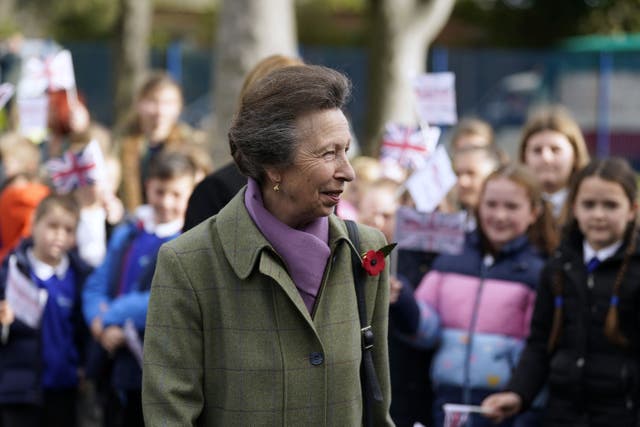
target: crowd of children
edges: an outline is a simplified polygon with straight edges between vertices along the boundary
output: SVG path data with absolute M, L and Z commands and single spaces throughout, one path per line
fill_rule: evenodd
M 202 132 L 179 122 L 182 99 L 180 87 L 166 73 L 154 73 L 142 87 L 132 113 L 131 124 L 113 138 L 105 129 L 91 122 L 90 114 L 80 99 L 67 99 L 64 93 L 50 93 L 49 136 L 38 145 L 16 133 L 7 132 L 0 139 L 2 174 L 0 193 L 0 297 L 0 427 L 59 426 L 144 426 L 141 404 L 142 348 L 149 291 L 159 245 L 181 234 L 188 200 L 196 183 L 212 170 Z
M 610 158 L 591 161 L 578 125 L 563 107 L 547 107 L 533 114 L 524 126 L 517 159 L 510 160 L 494 143 L 490 125 L 476 119 L 463 119 L 450 135 L 449 151 L 457 183 L 436 209 L 443 213 L 464 212 L 464 243 L 459 254 L 402 249 L 392 255 L 389 331 L 393 418 L 397 426 L 445 426 L 444 403 L 474 404 L 478 413 L 470 416 L 467 426 L 582 426 L 637 426 L 640 419 L 640 319 L 637 305 L 640 300 L 636 174 L 625 160 Z M 50 136 L 38 146 L 13 132 L 1 136 L 0 254 L 0 426 L 142 426 L 141 392 L 142 354 L 149 290 L 159 247 L 217 210 L 245 182 L 232 165 L 205 178 L 212 168 L 201 133 L 179 122 L 182 98 L 179 86 L 165 73 L 154 73 L 141 88 L 129 122 L 111 142 L 108 131 L 93 122 L 82 101 L 51 94 Z M 373 157 L 353 158 L 357 179 L 349 184 L 335 214 L 381 229 L 388 241 L 394 241 L 396 213 L 401 206 L 415 206 L 405 184 L 409 172 Z M 97 408 L 95 424 L 76 415 L 79 401 Z M 272 56 L 259 73 L 300 61 Z M 209 194 L 226 195 L 213 206 Z M 94 392 L 93 401 L 86 399 L 87 383 Z
M 392 416 L 397 426 L 448 426 L 443 404 L 467 404 L 466 426 L 578 426 L 582 427 L 635 426 L 640 419 L 640 353 L 638 305 L 639 296 L 637 263 L 637 176 L 626 160 L 612 157 L 590 161 L 587 147 L 579 127 L 565 108 L 551 105 L 534 112 L 524 126 L 517 159 L 510 160 L 494 145 L 489 127 L 476 119 L 463 120 L 454 132 L 449 146 L 457 184 L 437 208 L 444 212 L 464 211 L 467 216 L 465 241 L 461 254 L 398 251 L 397 269 L 392 271 L 389 339 L 392 391 Z M 396 185 L 394 201 L 387 201 L 389 190 L 377 180 L 361 180 L 354 209 L 361 221 L 383 230 L 390 241 L 388 226 L 394 219 L 394 209 L 408 201 L 402 181 Z

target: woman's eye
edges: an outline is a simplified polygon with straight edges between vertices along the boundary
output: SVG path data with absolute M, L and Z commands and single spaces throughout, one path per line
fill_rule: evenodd
M 331 159 L 335 158 L 336 154 L 336 152 L 334 151 L 330 151 L 325 153 L 324 152 L 323 157 L 326 159 Z

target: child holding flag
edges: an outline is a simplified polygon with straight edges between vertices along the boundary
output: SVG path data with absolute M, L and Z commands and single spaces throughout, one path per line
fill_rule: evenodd
M 76 426 L 76 402 L 80 367 L 84 345 L 89 335 L 81 314 L 81 287 L 91 270 L 72 249 L 75 243 L 75 234 L 79 216 L 79 208 L 71 196 L 51 195 L 42 200 L 35 211 L 32 238 L 24 240 L 5 262 L 0 273 L 0 283 L 3 299 L 0 303 L 0 321 L 2 328 L 0 351 L 0 424 L 4 427 L 13 427 Z

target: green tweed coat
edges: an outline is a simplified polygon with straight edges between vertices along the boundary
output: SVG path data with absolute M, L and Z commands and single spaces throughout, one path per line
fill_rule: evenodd
M 313 313 L 309 313 L 281 259 L 254 224 L 244 205 L 244 191 L 241 191 L 221 212 L 161 248 L 151 291 L 145 335 L 142 401 L 146 426 L 362 426 L 362 398 L 359 377 L 361 354 L 360 329 L 350 256 L 350 244 L 344 222 L 332 215 L 329 219 L 331 253 Z M 393 425 L 388 413 L 390 398 L 387 341 L 388 298 L 388 268 L 381 274 L 366 281 L 367 313 L 375 334 L 374 361 L 385 401 L 374 406 L 374 425 L 379 426 Z M 386 243 L 381 233 L 371 228 L 359 225 L 362 252 L 369 249 L 379 249 Z

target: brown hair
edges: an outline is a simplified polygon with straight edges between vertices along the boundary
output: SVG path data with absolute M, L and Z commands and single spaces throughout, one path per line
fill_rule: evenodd
M 80 208 L 78 203 L 74 197 L 70 194 L 60 194 L 52 193 L 41 200 L 38 205 L 34 213 L 34 223 L 36 223 L 40 220 L 55 207 L 61 208 L 70 214 L 74 216 L 77 222 L 80 216 Z
M 528 119 L 523 128 L 520 140 L 519 151 L 519 158 L 520 162 L 525 163 L 525 153 L 527 144 L 529 140 L 533 135 L 543 131 L 554 131 L 563 134 L 568 140 L 573 148 L 574 154 L 574 163 L 572 169 L 572 174 L 586 166 L 590 159 L 585 140 L 579 126 L 569 111 L 565 107 L 558 105 L 539 108 Z
M 500 166 L 497 170 L 488 175 L 484 182 L 480 195 L 480 201 L 486 190 L 487 183 L 494 179 L 501 178 L 505 178 L 524 188 L 528 196 L 532 208 L 538 212 L 537 218 L 530 226 L 527 232 L 527 235 L 531 243 L 535 246 L 544 254 L 549 255 L 556 247 L 558 243 L 557 235 L 555 229 L 551 210 L 547 202 L 543 199 L 541 186 L 538 181 L 528 169 L 522 165 L 512 163 Z M 483 241 L 488 245 L 486 237 L 479 221 L 478 228 Z M 478 218 L 479 203 L 475 213 Z
M 147 178 L 147 180 L 153 179 L 168 180 L 188 176 L 195 177 L 196 167 L 191 157 L 186 152 L 167 150 L 163 150 L 154 156 L 150 163 Z
M 298 118 L 309 112 L 343 108 L 350 93 L 351 85 L 347 77 L 339 72 L 323 66 L 303 65 L 286 67 L 275 70 L 264 77 L 259 85 L 251 85 L 243 97 L 242 102 L 234 118 L 228 134 L 231 154 L 239 169 L 243 174 L 261 182 L 265 172 L 265 167 L 286 167 L 292 163 L 295 151 L 299 143 L 296 124 Z
M 182 91 L 180 86 L 167 72 L 155 70 L 149 75 L 140 88 L 137 93 L 136 100 L 140 100 L 148 97 L 160 89 L 166 87 L 174 88 L 180 95 L 181 100 L 182 102 Z
M 494 146 L 494 133 L 490 124 L 480 119 L 472 117 L 468 117 L 461 120 L 452 131 L 451 142 L 452 151 L 455 152 L 466 147 L 457 147 L 457 141 L 463 137 L 474 136 L 482 137 L 486 142 L 486 146 Z
M 637 185 L 635 173 L 629 164 L 624 158 L 614 158 L 595 159 L 573 177 L 571 184 L 567 201 L 567 206 L 573 206 L 582 182 L 589 177 L 598 177 L 603 180 L 616 183 L 621 186 L 631 205 L 635 204 L 637 197 Z M 618 302 L 620 287 L 629 265 L 632 255 L 636 249 L 636 229 L 637 219 L 633 219 L 628 226 L 624 237 L 627 244 L 622 263 L 616 275 L 612 288 L 612 293 L 605 321 L 604 332 L 606 337 L 613 343 L 623 347 L 628 346 L 628 340 L 619 329 Z M 555 298 L 554 316 L 548 344 L 548 351 L 552 352 L 561 334 L 563 310 L 563 290 L 562 271 L 557 271 L 553 278 L 552 289 Z M 565 237 L 580 231 L 576 220 L 571 212 L 564 231 Z
M 240 91 L 240 101 L 250 86 L 273 71 L 284 67 L 291 66 L 304 65 L 304 62 L 299 58 L 287 56 L 279 54 L 275 54 L 264 58 L 253 67 L 246 76 Z

